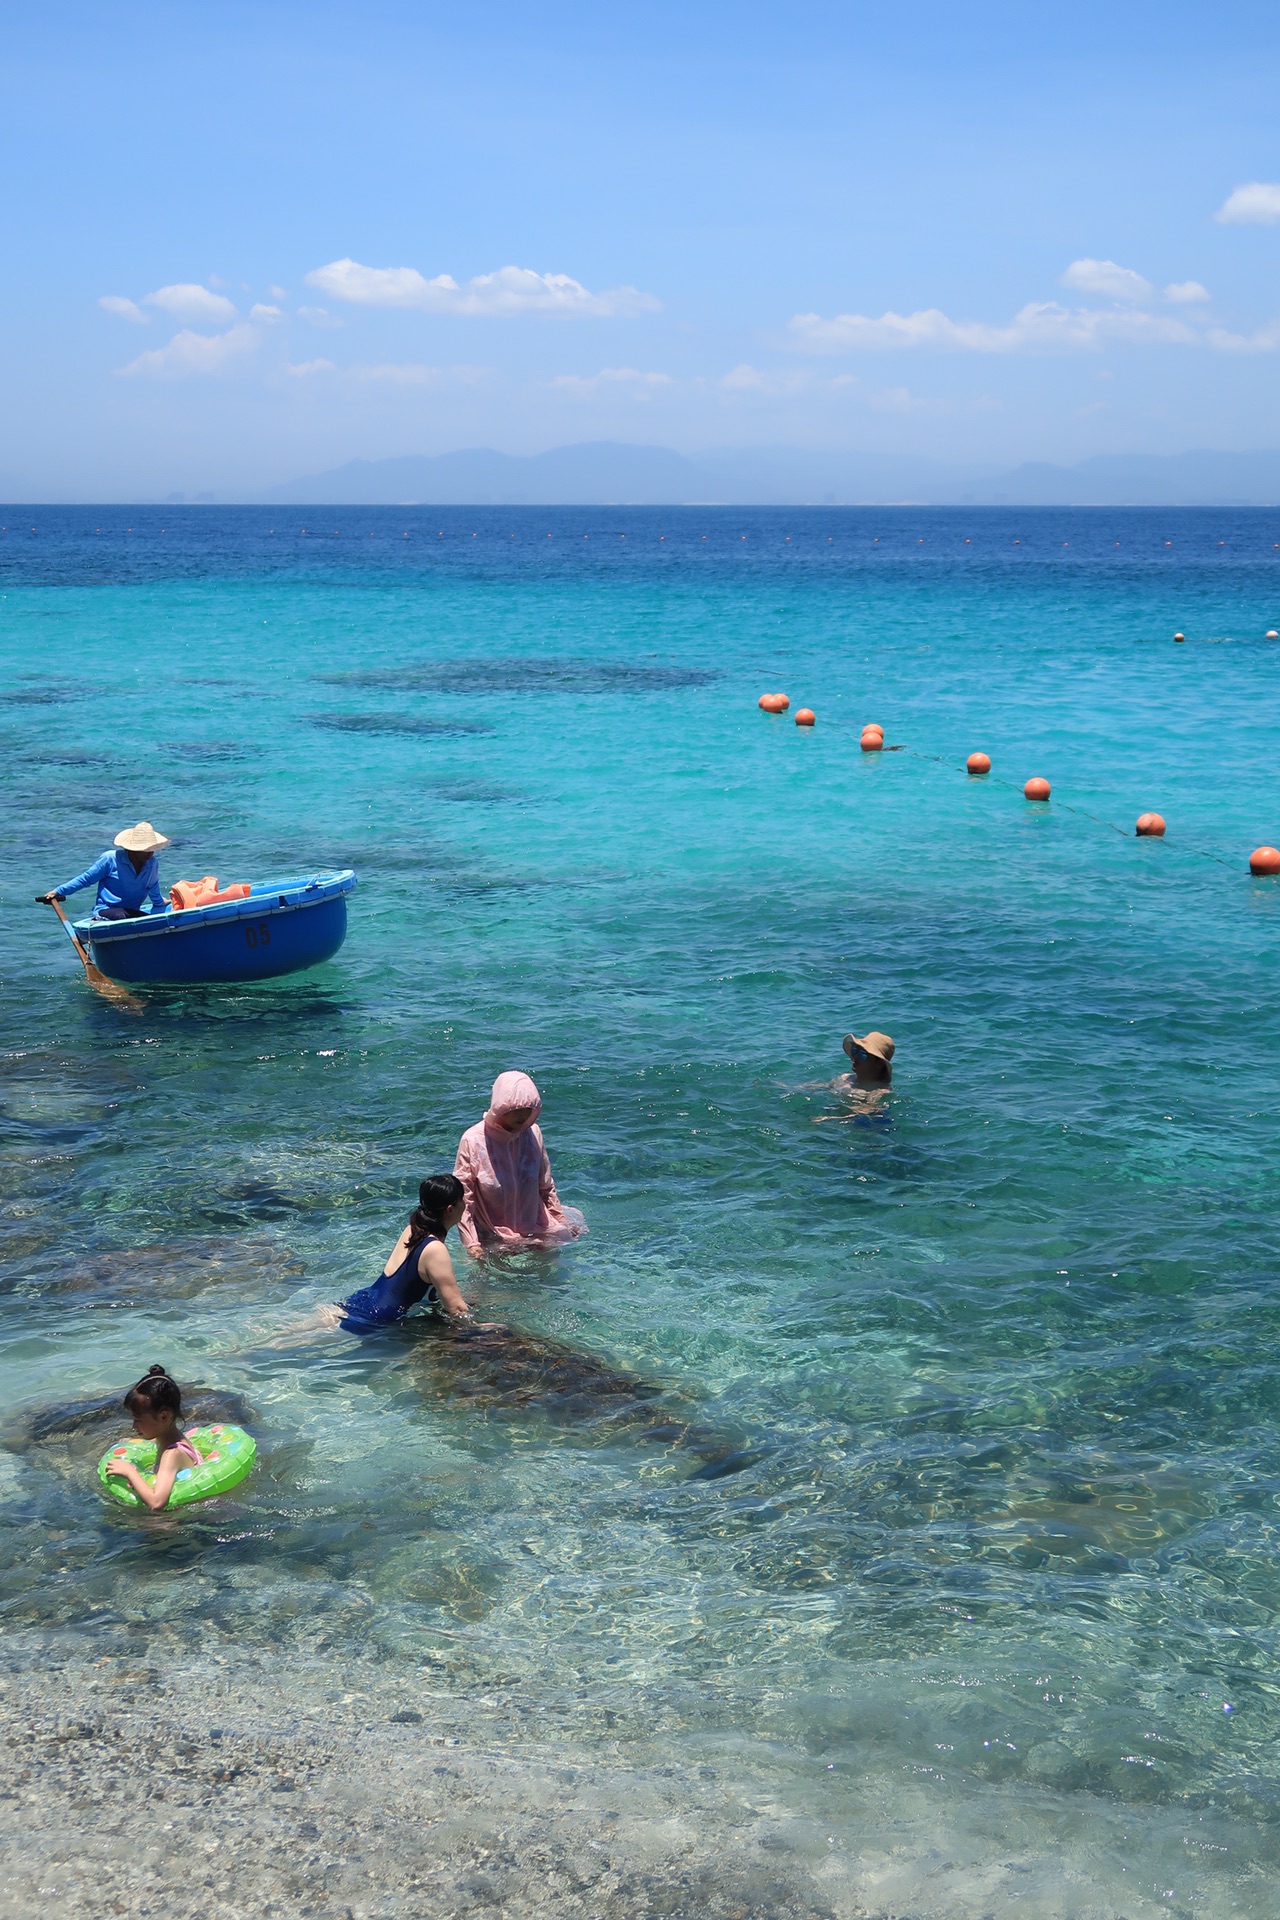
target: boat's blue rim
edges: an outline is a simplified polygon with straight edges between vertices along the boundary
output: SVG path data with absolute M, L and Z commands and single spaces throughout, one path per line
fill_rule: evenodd
M 146 914 L 136 919 L 121 921 L 93 920 L 76 922 L 76 931 L 99 946 L 115 941 L 188 933 L 203 927 L 248 919 L 259 920 L 283 913 L 307 909 L 350 892 L 358 882 L 354 870 L 343 870 L 301 879 L 294 877 L 278 881 L 253 882 L 250 896 L 206 907 Z

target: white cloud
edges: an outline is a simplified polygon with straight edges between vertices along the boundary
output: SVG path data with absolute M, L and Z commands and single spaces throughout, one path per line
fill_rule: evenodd
M 368 268 L 347 257 L 307 273 L 304 282 L 330 296 L 356 304 L 368 306 L 449 310 L 449 300 L 461 291 L 451 276 L 442 275 L 430 281 L 413 268 Z
M 722 388 L 729 391 L 755 392 L 764 390 L 768 376 L 749 363 L 740 363 L 721 378 L 719 383 Z
M 251 322 L 268 325 L 274 324 L 284 320 L 286 316 L 278 306 L 260 303 L 256 303 L 251 307 L 249 318 Z
M 237 310 L 231 301 L 199 284 L 182 283 L 163 287 L 145 297 L 145 304 L 156 307 L 178 319 L 198 323 L 225 323 L 237 319 Z
M 345 257 L 306 274 L 306 283 L 332 298 L 363 306 L 402 308 L 442 314 L 495 317 L 536 314 L 564 317 L 617 317 L 659 310 L 660 301 L 629 286 L 594 294 L 570 277 L 507 266 L 459 285 L 448 273 L 428 279 L 411 267 L 372 268 Z
M 460 365 L 441 367 L 415 363 L 383 363 L 364 365 L 354 365 L 346 370 L 350 377 L 362 383 L 384 383 L 395 386 L 438 387 L 454 384 L 476 385 L 483 379 L 485 370 L 479 367 Z
M 821 378 L 808 369 L 762 370 L 748 363 L 739 363 L 715 383 L 721 392 L 733 396 L 758 396 L 771 399 L 788 398 L 820 388 L 827 391 L 859 384 L 857 376 L 846 374 Z
M 1002 411 L 1002 402 L 988 394 L 981 394 L 966 402 L 959 402 L 948 397 L 919 395 L 903 385 L 867 393 L 866 404 L 869 410 L 883 414 L 945 416 L 984 414 Z
M 284 372 L 297 379 L 333 374 L 359 383 L 397 387 L 437 388 L 449 385 L 476 385 L 484 378 L 485 369 L 465 365 L 439 367 L 418 363 L 357 364 L 340 370 L 331 359 L 317 358 L 304 362 L 287 364 Z
M 298 316 L 309 324 L 326 329 L 341 329 L 346 324 L 341 318 L 331 315 L 325 308 L 305 305 L 297 309 Z
M 882 413 L 907 414 L 936 410 L 936 404 L 917 395 L 913 395 L 907 387 L 901 386 L 870 394 L 867 405 L 874 411 Z
M 880 414 L 920 414 L 943 415 L 997 411 L 1001 403 L 984 394 L 963 405 L 949 399 L 916 395 L 904 385 L 883 389 L 867 389 L 858 375 L 847 373 L 832 375 L 809 369 L 762 369 L 742 362 L 712 384 L 728 400 L 790 401 L 800 398 L 831 402 L 837 398 Z
M 1280 343 L 1280 322 L 1244 336 L 1208 326 L 1202 314 L 1177 315 L 1148 310 L 1158 303 L 1155 289 L 1143 276 L 1112 261 L 1083 258 L 1071 263 L 1062 276 L 1063 284 L 1107 298 L 1111 305 L 1067 307 L 1056 301 L 1027 303 L 1006 325 L 954 320 L 939 308 L 929 308 L 903 314 L 890 310 L 878 317 L 850 312 L 827 318 L 814 313 L 795 314 L 787 325 L 791 346 L 801 351 L 834 354 L 915 349 L 998 354 L 1098 351 L 1108 344 L 1197 346 L 1219 351 L 1258 352 L 1274 350 Z M 1192 309 L 1211 301 L 1209 290 L 1196 280 L 1166 285 L 1162 299 L 1177 308 Z
M 655 393 L 676 384 L 672 376 L 661 372 L 646 372 L 628 367 L 606 367 L 593 376 L 562 375 L 554 377 L 548 384 L 555 390 L 578 397 L 590 397 L 610 390 L 628 393 L 634 399 L 644 401 L 651 399 Z
M 382 363 L 354 366 L 347 370 L 353 378 L 363 382 L 378 382 L 403 386 L 441 385 L 445 377 L 443 369 L 419 363 Z
M 1280 222 L 1280 183 L 1253 182 L 1237 187 L 1213 217 L 1220 223 L 1270 225 Z
M 1217 351 L 1236 353 L 1272 352 L 1280 348 L 1280 323 L 1273 323 L 1248 335 L 1237 334 L 1221 328 L 1209 328 L 1205 335 L 1206 342 Z
M 1112 299 L 1140 302 L 1148 301 L 1153 291 L 1150 283 L 1136 271 L 1122 267 L 1112 261 L 1083 258 L 1071 263 L 1061 277 L 1061 284 L 1075 290 L 1095 294 Z
M 717 382 L 721 390 L 730 394 L 757 394 L 772 397 L 799 392 L 811 383 L 812 376 L 806 371 L 778 373 L 762 370 L 746 362 L 737 364 Z
M 107 295 L 99 297 L 98 306 L 107 312 L 135 323 L 145 325 L 150 323 L 150 316 L 144 313 L 132 300 L 122 296 Z
M 828 353 L 922 349 L 1000 354 L 1064 351 L 1098 350 L 1109 342 L 1137 344 L 1218 344 L 1181 319 L 1134 310 L 1068 309 L 1055 302 L 1027 304 L 1005 327 L 981 322 L 957 322 L 936 308 L 903 315 L 890 311 L 878 317 L 844 313 L 828 320 L 816 314 L 795 315 L 788 326 L 792 344 L 803 352 Z
M 287 298 L 287 290 L 277 285 L 273 284 L 267 288 L 268 295 L 272 300 L 279 301 Z
M 230 361 L 257 346 L 263 337 L 255 327 L 242 323 L 224 333 L 212 336 L 199 334 L 187 329 L 180 331 L 165 347 L 144 353 L 118 371 L 124 376 L 180 377 L 195 374 L 215 374 L 223 371 Z

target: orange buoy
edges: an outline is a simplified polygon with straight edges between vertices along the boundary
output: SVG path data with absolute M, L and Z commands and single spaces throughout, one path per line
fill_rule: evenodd
M 802 708 L 797 711 L 795 718 L 795 725 L 803 727 L 811 727 L 815 725 L 816 716 L 812 709 Z
M 1185 634 L 1177 631 L 1173 637 L 1176 643 L 1180 643 L 1185 642 Z
M 1252 873 L 1260 876 L 1280 874 L 1280 850 L 1270 846 L 1259 846 L 1250 856 L 1249 866 Z
M 1138 837 L 1162 837 L 1166 831 L 1166 823 L 1162 816 L 1154 812 L 1147 812 L 1140 815 L 1136 823 L 1136 833 Z
M 1266 639 L 1271 640 L 1280 639 L 1280 633 L 1275 630 L 1268 630 L 1265 636 Z
M 868 730 L 861 734 L 860 745 L 862 752 L 879 752 L 884 750 L 884 737 L 879 731 Z
M 1049 800 L 1051 792 L 1050 782 L 1041 777 L 1033 777 L 1026 782 L 1024 789 L 1024 796 L 1028 801 L 1044 802 Z
M 781 713 L 786 711 L 790 703 L 787 695 L 780 693 L 769 693 L 760 697 L 758 705 L 762 710 L 771 713 Z
M 878 733 L 883 739 L 884 733 L 884 727 L 878 723 L 864 723 L 862 730 L 863 733 Z
M 971 775 L 986 775 L 991 769 L 992 763 L 990 757 L 982 752 L 976 752 L 968 756 L 966 763 L 967 772 Z

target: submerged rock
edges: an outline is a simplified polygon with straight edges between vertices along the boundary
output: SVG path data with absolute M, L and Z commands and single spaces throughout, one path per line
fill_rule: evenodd
M 0 1295 L 76 1295 L 95 1302 L 122 1305 L 155 1298 L 161 1289 L 168 1298 L 191 1298 L 214 1286 L 250 1285 L 257 1291 L 294 1278 L 304 1271 L 303 1263 L 288 1249 L 266 1238 L 206 1237 L 77 1255 L 69 1261 L 62 1249 L 56 1263 L 27 1264 L 22 1271 L 0 1275 Z
M 672 1389 L 616 1367 L 597 1356 L 555 1340 L 509 1328 L 470 1328 L 423 1320 L 424 1334 L 414 1347 L 414 1362 L 430 1380 L 433 1393 L 458 1401 L 473 1401 L 491 1412 L 533 1415 L 597 1442 L 660 1447 L 695 1456 L 700 1463 L 692 1477 L 713 1478 L 743 1470 L 763 1457 L 764 1449 L 744 1447 L 744 1438 L 697 1418 Z
M 617 693 L 630 694 L 693 690 L 711 685 L 720 677 L 716 671 L 670 664 L 649 666 L 628 661 L 518 656 L 514 658 L 471 658 L 412 663 L 384 669 L 365 669 L 316 675 L 316 680 L 329 684 L 419 693 L 504 694 L 541 693 L 595 694 Z
M 491 726 L 483 722 L 399 713 L 375 714 L 350 714 L 318 712 L 307 715 L 310 724 L 333 731 L 381 735 L 433 736 L 455 734 L 478 734 L 492 731 Z
M 0 1447 L 15 1454 L 74 1455 L 77 1461 L 99 1452 L 128 1429 L 129 1419 L 123 1408 L 123 1398 L 132 1380 L 111 1393 L 70 1400 L 22 1410 L 0 1427 Z M 250 1404 L 236 1391 L 181 1383 L 184 1426 L 193 1427 L 218 1422 L 251 1427 L 257 1419 Z

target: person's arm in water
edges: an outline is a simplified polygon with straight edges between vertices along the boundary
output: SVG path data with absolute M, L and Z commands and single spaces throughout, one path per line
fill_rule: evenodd
M 67 897 L 101 881 L 110 870 L 111 852 L 104 852 L 81 875 L 36 898 L 42 903 L 50 904 L 56 900 L 61 901 Z
M 172 1446 L 166 1448 L 158 1464 L 153 1483 L 148 1483 L 134 1465 L 126 1460 L 113 1460 L 107 1467 L 108 1474 L 125 1478 L 143 1502 L 152 1512 L 161 1511 L 166 1507 L 178 1473 L 183 1463 L 183 1456 L 179 1448 Z
M 444 1241 L 436 1239 L 426 1243 L 419 1256 L 418 1276 L 435 1289 L 445 1313 L 452 1319 L 471 1320 L 471 1310 L 458 1288 L 450 1255 Z
M 464 1188 L 466 1198 L 463 1214 L 458 1224 L 459 1235 L 469 1255 L 479 1259 L 484 1249 L 474 1221 L 472 1203 L 477 1183 L 477 1179 L 471 1156 L 471 1145 L 465 1132 L 459 1143 L 453 1172 Z
M 539 1171 L 539 1191 L 540 1197 L 549 1215 L 555 1218 L 563 1217 L 563 1210 L 559 1201 L 545 1144 L 540 1137 L 541 1159 Z

